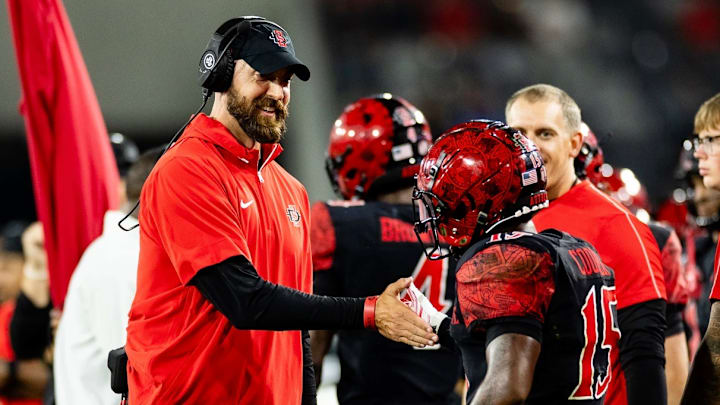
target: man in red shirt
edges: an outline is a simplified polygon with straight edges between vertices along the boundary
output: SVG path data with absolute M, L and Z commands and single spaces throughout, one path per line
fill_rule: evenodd
M 437 339 L 431 328 L 397 299 L 397 294 L 412 282 L 408 277 L 391 284 L 380 297 L 342 298 L 311 295 L 312 287 L 309 204 L 305 188 L 273 160 L 283 151 L 279 143 L 285 130 L 291 75 L 307 81 L 311 72 L 296 58 L 292 41 L 286 31 L 277 24 L 258 17 L 242 17 L 227 21 L 216 31 L 200 61 L 201 83 L 207 93 L 214 92 L 215 100 L 210 117 L 200 113 L 158 163 L 144 185 L 140 201 L 140 252 L 136 295 L 130 311 L 127 340 L 129 397 L 132 404 L 315 404 L 315 397 L 308 329 L 378 328 L 385 337 L 415 346 L 433 344 Z
M 589 242 L 596 248 L 604 263 L 615 271 L 617 294 L 618 322 L 622 337 L 619 350 L 611 353 L 614 374 L 606 399 L 606 404 L 666 404 L 666 389 L 664 368 L 665 290 L 660 254 L 650 229 L 620 204 L 594 187 L 590 182 L 577 180 L 573 163 L 582 145 L 580 109 L 571 97 L 559 88 L 543 84 L 537 84 L 520 90 L 511 96 L 506 105 L 506 118 L 509 125 L 519 130 L 537 144 L 547 167 L 547 189 L 550 207 L 541 211 L 532 219 L 538 231 L 550 228 L 557 228 Z
M 716 249 L 714 268 L 714 283 L 710 294 L 711 306 L 710 318 L 705 336 L 694 358 L 689 378 L 685 388 L 682 404 L 720 404 L 720 305 L 717 300 L 720 300 L 720 284 L 718 280 L 718 274 L 720 267 L 720 249 Z M 708 188 L 720 190 L 720 92 L 703 103 L 696 114 L 694 122 L 694 131 L 695 135 L 693 139 L 694 155 L 699 160 L 699 173 L 702 177 L 704 185 Z

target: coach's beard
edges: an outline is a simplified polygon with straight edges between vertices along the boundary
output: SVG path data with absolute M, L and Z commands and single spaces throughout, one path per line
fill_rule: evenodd
M 286 120 L 288 113 L 287 107 L 277 100 L 265 97 L 261 99 L 249 101 L 243 96 L 239 97 L 234 89 L 230 89 L 228 93 L 227 108 L 228 112 L 235 118 L 240 126 L 250 138 L 262 144 L 271 143 L 277 143 L 282 139 L 286 129 Z M 261 108 L 274 108 L 275 113 L 275 117 L 268 117 L 261 114 Z

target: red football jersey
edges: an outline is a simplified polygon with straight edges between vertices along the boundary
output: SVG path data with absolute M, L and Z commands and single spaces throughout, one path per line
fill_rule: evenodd
M 187 284 L 199 270 L 238 255 L 246 257 L 265 280 L 311 293 L 312 274 L 309 232 L 309 203 L 304 187 L 273 160 L 281 151 L 280 145 L 262 145 L 262 163 L 258 151 L 244 148 L 222 124 L 201 114 L 191 124 L 180 139 L 159 161 L 143 187 L 140 208 L 140 253 L 136 295 L 130 311 L 127 342 L 130 403 L 139 404 L 203 403 L 212 404 L 300 404 L 302 391 L 302 354 L 300 331 L 276 331 L 237 330 L 198 290 Z
M 550 228 L 554 228 L 567 232 L 592 244 L 598 252 L 604 263 L 614 270 L 618 310 L 636 304 L 657 299 L 666 299 L 666 295 L 661 256 L 651 230 L 618 202 L 600 191 L 588 181 L 583 181 L 573 187 L 567 192 L 551 202 L 549 207 L 539 211 L 532 219 L 538 231 Z M 606 404 L 615 405 L 627 404 L 624 376 L 619 363 L 614 363 L 612 367 L 618 377 L 612 381 L 606 400 Z

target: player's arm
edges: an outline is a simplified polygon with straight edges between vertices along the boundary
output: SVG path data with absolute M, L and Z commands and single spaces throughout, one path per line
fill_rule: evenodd
M 666 373 L 666 377 L 668 389 L 668 405 L 676 405 L 680 404 L 682 394 L 688 375 L 689 363 L 688 348 L 685 333 L 681 332 L 665 338 Z
M 484 352 L 463 351 L 463 356 L 479 357 L 484 356 L 488 364 L 487 375 L 472 399 L 471 404 L 522 404 L 529 394 L 537 361 L 540 351 L 544 318 L 555 290 L 554 279 L 554 264 L 549 254 L 544 252 L 537 252 L 521 246 L 509 244 L 490 245 L 465 263 L 456 274 L 458 302 L 464 323 L 471 333 L 471 339 L 478 339 L 478 347 L 485 347 Z
M 190 280 L 190 285 L 197 287 L 204 296 L 239 329 L 284 330 L 350 329 L 377 328 L 379 332 L 389 339 L 419 347 L 433 344 L 437 337 L 429 326 L 396 298 L 398 293 L 409 286 L 411 279 L 401 279 L 390 285 L 379 297 L 359 298 L 333 297 L 314 295 L 269 282 L 261 278 L 252 264 L 243 256 L 235 256 L 201 270 Z
M 703 404 L 714 405 L 720 404 L 720 303 L 716 301 L 711 305 L 711 310 L 708 329 L 698 350 L 693 361 L 689 377 L 683 395 L 681 404 L 685 405 Z
M 618 310 L 618 322 L 621 333 L 619 344 L 620 351 L 619 356 L 626 380 L 627 390 L 628 405 L 651 404 L 667 404 L 667 390 L 665 374 L 665 354 L 664 350 L 665 336 L 665 301 L 658 299 L 637 304 Z
M 314 293 L 319 295 L 342 296 L 342 284 L 340 278 L 340 269 L 333 267 L 336 245 L 335 230 L 328 207 L 324 202 L 318 202 L 312 205 L 311 216 L 311 242 L 314 284 L 313 289 Z M 322 377 L 322 367 L 324 359 L 330 348 L 335 331 L 327 330 L 310 330 L 312 357 L 316 386 L 320 385 Z
M 30 359 L 28 360 L 18 360 L 11 362 L 0 360 L 0 394 L 12 398 L 39 398 L 44 395 L 51 372 L 47 364 L 42 359 Z
M 330 349 L 333 337 L 336 333 L 334 331 L 326 330 L 310 330 L 312 357 L 316 386 L 320 385 L 322 377 L 322 367 L 324 359 Z
M 535 366 L 540 353 L 541 346 L 538 341 L 527 335 L 512 333 L 507 333 L 496 338 L 486 347 L 486 355 L 488 366 L 487 375 L 470 405 L 491 404 L 522 404 L 529 394 L 532 384 Z
M 248 258 L 250 250 L 242 225 L 238 219 L 241 214 L 231 203 L 226 193 L 226 185 L 196 157 L 180 156 L 158 163 L 156 176 L 150 178 L 143 189 L 140 217 L 141 227 L 157 228 L 158 241 L 165 250 L 181 282 L 185 285 L 195 286 L 236 327 L 242 329 L 287 330 L 351 328 L 376 328 L 387 338 L 415 346 L 426 345 L 437 339 L 430 327 L 396 299 L 396 294 L 410 284 L 410 279 L 402 279 L 392 284 L 379 297 L 359 298 L 341 298 L 316 296 L 269 282 L 261 278 Z
M 597 250 L 612 259 L 607 264 L 615 270 L 616 290 L 618 301 L 618 323 L 621 334 L 619 342 L 619 357 L 626 381 L 628 405 L 649 404 L 667 404 L 667 387 L 665 373 L 665 355 L 664 351 L 666 295 L 661 256 L 657 243 L 649 227 L 630 214 L 618 216 L 604 226 L 613 230 L 612 237 L 604 238 L 595 243 Z
M 668 302 L 665 315 L 667 327 L 665 333 L 665 352 L 666 362 L 665 369 L 667 388 L 668 405 L 679 405 L 688 375 L 689 365 L 688 349 L 682 316 L 688 296 L 688 288 L 685 276 L 685 269 L 682 263 L 682 247 L 679 239 L 675 231 L 665 228 L 668 234 L 663 244 L 661 238 L 658 238 L 657 232 L 651 227 L 660 247 Z

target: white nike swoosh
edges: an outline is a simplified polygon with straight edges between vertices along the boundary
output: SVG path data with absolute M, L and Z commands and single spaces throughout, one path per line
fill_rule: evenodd
M 241 206 L 241 208 L 245 209 L 249 207 L 255 201 L 253 200 L 248 201 L 250 202 L 245 202 L 241 200 L 240 204 Z

